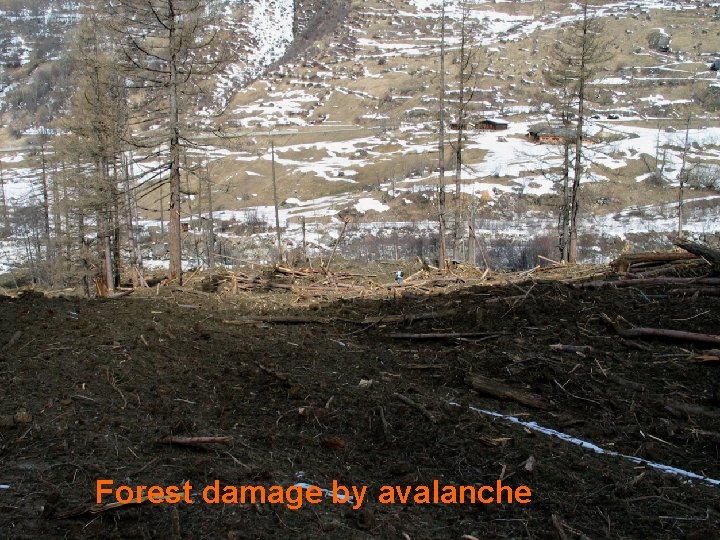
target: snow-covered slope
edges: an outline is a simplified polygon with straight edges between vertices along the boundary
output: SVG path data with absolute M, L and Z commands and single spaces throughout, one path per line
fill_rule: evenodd
M 256 78 L 262 74 L 266 68 L 282 57 L 293 40 L 293 25 L 295 14 L 294 0 L 253 0 L 249 2 L 241 0 L 228 0 L 224 10 L 226 24 L 248 35 L 246 46 L 240 56 L 240 62 L 230 65 L 224 74 L 219 77 L 216 95 L 217 100 L 223 104 L 231 96 L 232 92 L 248 81 Z M 245 22 L 235 20 L 239 7 L 250 10 Z

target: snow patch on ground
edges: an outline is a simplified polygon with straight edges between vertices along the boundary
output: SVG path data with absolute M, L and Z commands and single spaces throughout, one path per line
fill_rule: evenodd
M 371 210 L 378 212 L 383 212 L 388 211 L 390 207 L 373 198 L 360 198 L 358 202 L 355 205 L 355 209 L 362 213 L 367 212 Z

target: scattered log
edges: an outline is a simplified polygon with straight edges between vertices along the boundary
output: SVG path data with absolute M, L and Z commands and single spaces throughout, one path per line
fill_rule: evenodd
M 116 292 L 108 296 L 111 299 L 116 299 L 121 298 L 127 296 L 131 294 L 136 290 L 134 289 L 127 289 L 129 290 L 125 290 L 117 292 Z
M 675 401 L 665 403 L 665 407 L 672 412 L 679 413 L 690 416 L 691 415 L 697 415 L 712 418 L 716 418 L 720 417 L 720 410 L 706 407 L 700 405 Z
M 703 364 L 720 363 L 720 349 L 710 349 L 701 356 L 695 356 L 691 358 L 692 363 Z
M 184 287 L 180 286 L 182 287 L 177 287 L 177 290 L 180 291 L 191 294 L 193 294 L 206 297 L 206 298 L 210 298 L 215 297 L 215 294 L 208 292 L 196 289 L 189 287 Z
M 509 296 L 500 297 L 496 297 L 485 300 L 485 304 L 498 304 L 504 302 L 509 303 L 526 298 L 526 293 L 521 295 Z
M 312 272 L 308 271 L 308 269 L 297 270 L 290 268 L 280 266 L 276 264 L 275 271 L 280 274 L 292 276 L 297 277 L 306 277 L 310 276 Z
M 565 525 L 562 521 L 558 514 L 553 513 L 551 517 L 552 522 L 558 533 L 560 540 L 569 540 L 569 536 L 567 534 L 564 529 Z
M 641 263 L 664 263 L 678 261 L 696 260 L 698 256 L 692 253 L 677 251 L 679 252 L 648 252 L 628 254 L 624 254 L 611 262 L 610 265 L 616 272 L 627 272 L 631 266 Z
M 399 315 L 386 315 L 366 317 L 366 318 L 362 320 L 361 324 L 397 323 L 410 324 L 416 321 L 436 319 L 456 314 L 456 311 L 448 311 L 446 312 L 432 312 L 415 314 Z
M 548 409 L 548 403 L 539 395 L 529 392 L 518 390 L 504 384 L 496 380 L 485 377 L 481 375 L 468 375 L 466 381 L 472 388 L 479 392 L 501 400 L 510 400 L 537 409 Z
M 412 281 L 423 275 L 427 271 L 423 269 L 421 269 L 404 279 L 404 282 L 407 282 Z
M 169 436 L 156 441 L 161 444 L 182 445 L 217 444 L 224 444 L 228 445 L 232 443 L 233 438 L 229 436 L 201 436 L 191 437 Z
M 720 345 L 720 336 L 716 335 L 702 334 L 675 330 L 638 327 L 627 329 L 622 328 L 614 323 L 615 330 L 621 337 L 628 338 L 636 338 L 655 337 L 699 343 L 704 343 L 716 345 Z
M 551 263 L 552 267 L 561 267 L 565 265 L 565 261 L 556 261 L 538 254 L 538 258 L 547 262 Z
M 464 338 L 482 338 L 491 339 L 503 335 L 498 333 L 492 334 L 467 332 L 469 333 L 394 333 L 390 335 L 391 338 L 396 339 L 423 340 L 438 340 Z
M 686 239 L 678 238 L 673 243 L 677 246 L 695 255 L 703 258 L 713 265 L 715 269 L 720 268 L 720 250 L 715 249 L 705 244 L 703 244 Z
M 277 371 L 267 367 L 262 364 L 258 362 L 256 364 L 259 369 L 264 372 L 270 375 L 285 384 L 289 385 L 289 381 L 288 376 L 283 373 Z
M 232 320 L 223 320 L 224 324 L 236 325 L 259 324 L 263 323 L 278 324 L 328 324 L 334 320 L 329 318 L 324 319 L 320 318 L 303 317 L 295 316 L 247 316 Z
M 611 280 L 599 280 L 574 284 L 575 287 L 582 288 L 599 288 L 604 286 L 621 287 L 653 286 L 658 285 L 720 285 L 720 278 L 647 278 L 633 279 Z
M 556 351 L 574 353 L 588 353 L 593 351 L 593 347 L 584 345 L 568 345 L 557 343 L 559 344 L 551 344 L 550 349 Z
M 407 397 L 403 395 L 398 393 L 393 393 L 394 397 L 411 407 L 416 409 L 432 423 L 436 423 L 436 419 L 426 408 Z
M 675 296 L 720 296 L 720 288 L 714 287 L 699 287 L 697 288 L 675 289 L 668 291 L 668 294 Z

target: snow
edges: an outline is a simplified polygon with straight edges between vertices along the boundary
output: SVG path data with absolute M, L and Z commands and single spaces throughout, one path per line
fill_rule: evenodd
M 250 20 L 245 23 L 245 30 L 249 32 L 252 45 L 242 63 L 233 64 L 228 67 L 225 75 L 218 78 L 218 84 L 215 94 L 216 101 L 222 104 L 227 100 L 232 89 L 240 86 L 246 82 L 261 75 L 265 69 L 284 55 L 289 45 L 293 42 L 294 0 L 254 0 L 252 4 Z M 230 0 L 229 4 L 243 4 L 246 0 Z M 226 13 L 229 20 L 233 10 L 227 5 Z
M 3 163 L 17 163 L 22 162 L 25 158 L 25 154 L 19 153 L 14 155 L 8 156 L 1 158 L 0 159 Z
M 360 198 L 358 202 L 355 205 L 355 209 L 362 213 L 370 211 L 383 212 L 387 211 L 390 207 L 373 198 Z
M 530 430 L 547 435 L 596 453 L 618 458 L 665 473 L 683 477 L 692 480 L 697 480 L 713 486 L 720 486 L 720 480 L 685 470 L 652 461 L 636 456 L 623 454 L 619 452 L 605 449 L 595 444 L 554 429 L 545 427 L 533 421 L 522 420 L 517 417 L 479 408 L 468 406 L 470 411 L 518 425 Z M 451 406 L 461 407 L 461 405 L 455 402 L 449 402 Z

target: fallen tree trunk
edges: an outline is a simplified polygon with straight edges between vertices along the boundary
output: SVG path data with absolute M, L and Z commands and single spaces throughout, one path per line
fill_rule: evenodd
M 231 444 L 233 439 L 229 436 L 208 436 L 188 437 L 171 436 L 158 440 L 158 443 L 164 444 L 185 445 L 210 444 Z
M 642 278 L 640 279 L 606 280 L 601 280 L 575 284 L 575 287 L 582 288 L 599 288 L 603 286 L 622 287 L 650 286 L 657 285 L 720 285 L 720 278 Z
M 720 296 L 720 288 L 714 287 L 697 287 L 699 288 L 675 289 L 667 292 L 671 295 L 692 296 Z
M 672 243 L 688 252 L 705 259 L 711 263 L 720 264 L 720 250 L 715 249 L 703 244 L 685 239 L 677 239 Z
M 663 263 L 677 261 L 681 261 L 697 259 L 699 257 L 693 253 L 677 251 L 679 252 L 650 252 L 627 254 L 622 255 L 609 264 L 616 272 L 627 272 L 631 265 L 641 263 Z
M 283 324 L 327 324 L 333 321 L 330 319 L 314 318 L 293 316 L 247 316 L 232 320 L 223 320 L 223 324 L 237 325 L 258 324 L 262 323 Z
M 487 338 L 487 339 L 501 335 L 502 334 L 474 333 L 394 333 L 389 337 L 396 339 L 427 340 L 437 340 L 463 338 Z
M 664 329 L 638 327 L 627 329 L 623 329 L 614 323 L 615 330 L 621 337 L 630 338 L 636 338 L 655 337 L 693 342 L 698 343 L 705 343 L 713 345 L 720 345 L 720 336 L 716 335 L 702 334 L 683 331 Z
M 536 394 L 515 389 L 504 384 L 496 380 L 485 377 L 481 375 L 468 375 L 466 381 L 472 388 L 479 392 L 501 400 L 510 400 L 537 409 L 547 409 L 549 404 L 540 396 Z

